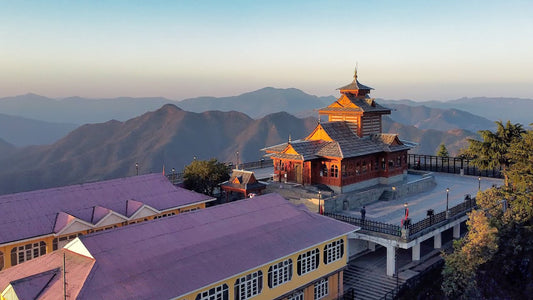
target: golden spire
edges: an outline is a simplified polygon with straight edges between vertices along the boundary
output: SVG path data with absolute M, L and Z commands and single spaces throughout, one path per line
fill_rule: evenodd
M 355 68 L 354 75 L 354 81 L 352 82 L 357 82 L 357 63 Z
M 289 145 L 291 142 L 291 136 L 289 133 L 288 140 Z

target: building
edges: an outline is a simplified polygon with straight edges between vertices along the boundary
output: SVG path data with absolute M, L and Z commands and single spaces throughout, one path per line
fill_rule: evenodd
M 125 178 L 12 194 L 0 196 L 0 210 L 3 214 L 0 218 L 0 270 L 13 266 L 51 252 L 63 246 L 80 235 L 106 230 L 130 224 L 177 214 L 182 212 L 204 208 L 207 203 L 217 199 L 174 186 L 162 174 L 149 174 Z
M 329 106 L 319 110 L 319 122 L 313 132 L 303 139 L 277 145 L 263 149 L 273 159 L 274 171 L 277 179 L 308 185 L 324 184 L 337 193 L 343 193 L 378 184 L 390 184 L 402 180 L 407 171 L 407 151 L 413 146 L 400 140 L 396 134 L 382 134 L 382 115 L 390 114 L 390 110 L 378 104 L 374 99 L 368 96 L 372 88 L 358 83 L 356 70 L 353 82 L 343 87 L 339 88 L 341 96 Z M 320 122 L 320 116 L 328 116 L 328 122 Z
M 41 291 L 40 298 L 58 299 L 66 292 L 71 298 L 86 299 L 215 299 L 227 300 L 232 299 L 336 299 L 343 291 L 343 270 L 348 263 L 347 235 L 355 231 L 358 227 L 310 212 L 304 208 L 295 206 L 277 194 L 267 194 L 196 211 L 79 237 L 68 244 L 62 249 L 0 272 L 0 289 L 3 300 L 15 299 L 21 295 L 36 295 Z
M 220 185 L 221 189 L 226 192 L 226 201 L 230 200 L 230 194 L 235 193 L 242 194 L 242 198 L 246 198 L 250 196 L 250 194 L 260 195 L 265 188 L 266 190 L 266 185 L 262 183 L 257 181 L 253 172 L 251 171 L 242 170 L 234 169 L 231 174 L 229 180 Z

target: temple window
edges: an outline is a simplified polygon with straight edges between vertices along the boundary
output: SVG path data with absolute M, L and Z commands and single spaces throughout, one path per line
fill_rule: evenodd
M 367 173 L 367 168 L 366 161 L 363 161 L 362 166 L 362 173 Z
M 0 270 L 2 270 L 4 265 L 4 256 L 2 251 L 0 251 Z
M 330 176 L 333 177 L 338 178 L 338 166 L 336 165 L 332 165 L 331 167 Z
M 398 156 L 397 159 L 397 166 L 401 166 L 401 156 Z
M 393 160 L 389 160 L 388 165 L 389 163 L 389 168 L 393 168 L 394 166 L 394 161 Z
M 385 158 L 382 158 L 382 169 L 385 170 L 386 168 Z

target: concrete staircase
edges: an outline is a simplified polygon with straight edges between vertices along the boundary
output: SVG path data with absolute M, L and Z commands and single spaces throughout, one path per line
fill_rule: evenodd
M 354 264 L 350 264 L 348 269 L 344 271 L 344 287 L 345 291 L 353 287 L 355 299 L 374 299 L 378 300 L 383 298 L 387 293 L 396 288 L 397 284 L 399 285 L 403 284 L 405 280 L 400 277 L 398 280 L 398 284 L 396 277 L 390 277 L 383 273 L 376 272 L 375 269 L 368 269 Z
M 381 201 L 388 201 L 392 200 L 393 196 L 393 192 L 389 190 L 384 190 L 379 199 Z

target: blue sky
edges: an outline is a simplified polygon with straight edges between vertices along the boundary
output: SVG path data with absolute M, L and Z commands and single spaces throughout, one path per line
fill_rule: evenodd
M 268 86 L 283 88 L 294 87 L 315 95 L 337 95 L 336 88 L 351 82 L 356 61 L 359 67 L 359 78 L 362 83 L 374 87 L 373 96 L 387 99 L 442 100 L 479 96 L 533 97 L 533 1 L 248 1 L 0 1 L 0 97 L 31 92 L 51 97 L 82 96 L 86 97 L 161 96 L 177 100 L 197 96 L 224 96 L 235 95 Z

